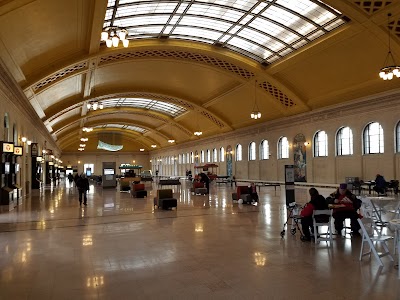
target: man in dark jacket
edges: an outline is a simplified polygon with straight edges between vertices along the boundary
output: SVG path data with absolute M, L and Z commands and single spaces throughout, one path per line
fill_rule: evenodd
M 83 172 L 77 180 L 76 185 L 78 189 L 79 195 L 79 199 L 80 207 L 82 204 L 82 197 L 84 201 L 83 205 L 84 204 L 86 207 L 87 203 L 87 192 L 89 189 L 89 182 L 87 178 Z

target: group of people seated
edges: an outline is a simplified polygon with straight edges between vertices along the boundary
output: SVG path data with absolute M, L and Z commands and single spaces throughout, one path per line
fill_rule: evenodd
M 313 232 L 313 221 L 312 216 L 314 210 L 323 210 L 328 209 L 328 204 L 341 204 L 340 207 L 333 208 L 333 212 L 334 224 L 337 235 L 341 236 L 344 225 L 344 220 L 348 218 L 350 219 L 352 236 L 360 236 L 359 230 L 360 226 L 357 220 L 360 216 L 358 210 L 361 206 L 361 201 L 347 189 L 347 184 L 341 183 L 338 189 L 325 199 L 315 188 L 310 188 L 309 192 L 311 199 L 305 206 L 300 213 L 303 234 L 300 239 L 305 242 L 312 240 L 312 236 L 319 234 Z M 321 215 L 317 221 L 322 222 L 327 222 L 330 216 Z

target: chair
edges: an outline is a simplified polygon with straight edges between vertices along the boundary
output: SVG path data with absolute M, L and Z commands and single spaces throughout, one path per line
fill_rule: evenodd
M 315 244 L 317 244 L 321 241 L 329 241 L 331 246 L 333 241 L 332 234 L 332 221 L 331 223 L 332 215 L 332 210 L 315 210 L 314 209 L 312 219 L 313 217 L 313 226 L 314 230 Z M 318 233 L 318 227 L 322 227 L 320 226 L 327 226 L 327 229 L 328 228 L 326 233 Z
M 252 199 L 250 194 L 249 193 L 249 187 L 247 186 L 237 186 L 237 191 L 236 193 L 232 193 L 232 200 L 237 200 L 242 199 L 243 201 L 243 203 L 251 203 Z
M 145 185 L 143 184 L 132 184 L 131 191 L 131 196 L 135 198 L 142 198 L 147 197 L 147 191 L 145 189 Z
M 396 194 L 398 194 L 399 182 L 398 180 L 392 180 L 389 182 L 387 182 L 386 191 L 389 192 Z
M 159 189 L 161 190 L 157 190 L 157 197 L 154 198 L 154 206 L 157 206 L 157 208 L 162 207 L 162 209 L 166 209 L 173 208 L 173 207 L 177 208 L 177 199 L 175 198 L 173 198 L 173 193 L 172 189 Z
M 360 226 L 362 231 L 362 242 L 360 252 L 359 260 L 361 261 L 363 256 L 370 255 L 373 253 L 380 266 L 383 266 L 383 262 L 380 258 L 385 256 L 389 256 L 390 260 L 395 261 L 390 253 L 387 243 L 387 241 L 393 239 L 393 237 L 384 235 L 374 235 L 376 228 L 372 219 L 372 218 L 365 217 L 358 220 Z M 380 243 L 385 251 L 382 253 L 378 253 L 375 247 L 374 243 Z M 364 252 L 364 244 L 367 242 L 370 248 L 368 252 Z

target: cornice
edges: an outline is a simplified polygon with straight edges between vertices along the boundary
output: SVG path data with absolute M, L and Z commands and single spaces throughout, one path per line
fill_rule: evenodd
M 35 111 L 29 103 L 25 95 L 22 90 L 18 84 L 11 75 L 5 66 L 4 62 L 0 58 L 0 91 L 8 100 L 9 104 L 14 105 L 17 110 L 22 114 L 23 114 L 25 118 L 31 122 L 35 127 L 49 142 L 53 144 L 52 147 L 56 148 L 60 152 L 61 152 L 50 134 L 40 118 L 37 115 Z

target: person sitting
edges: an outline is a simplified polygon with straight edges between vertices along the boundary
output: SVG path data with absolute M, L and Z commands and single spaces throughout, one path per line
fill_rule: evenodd
M 346 183 L 342 183 L 336 191 L 329 196 L 334 199 L 333 204 L 340 204 L 344 207 L 335 208 L 333 211 L 334 223 L 337 234 L 341 236 L 341 232 L 344 226 L 343 223 L 346 218 L 350 218 L 351 224 L 352 236 L 360 236 L 359 230 L 360 226 L 357 220 L 359 218 L 359 214 L 357 212 L 361 205 L 361 200 L 357 199 L 357 197 L 348 190 Z
M 301 222 L 303 235 L 301 236 L 301 240 L 305 242 L 311 241 L 311 237 L 310 228 L 311 226 L 311 231 L 315 234 L 319 234 L 313 232 L 313 221 L 312 216 L 314 210 L 321 210 L 328 209 L 328 205 L 324 197 L 319 194 L 318 190 L 314 188 L 309 188 L 309 194 L 311 199 L 302 210 L 300 214 L 301 218 Z M 329 220 L 329 216 L 321 215 L 322 216 L 317 216 L 321 222 L 326 222 Z
M 258 202 L 259 197 L 258 196 L 256 189 L 256 187 L 254 183 L 251 183 L 250 187 L 249 185 L 249 194 L 251 195 L 252 201 L 253 202 Z
M 375 182 L 375 186 L 373 188 L 378 194 L 379 195 L 386 196 L 386 181 L 382 175 L 378 174 L 376 176 Z
M 207 194 L 209 194 L 210 178 L 203 172 L 199 174 L 200 180 L 200 182 L 206 183 L 205 184 L 207 190 Z

